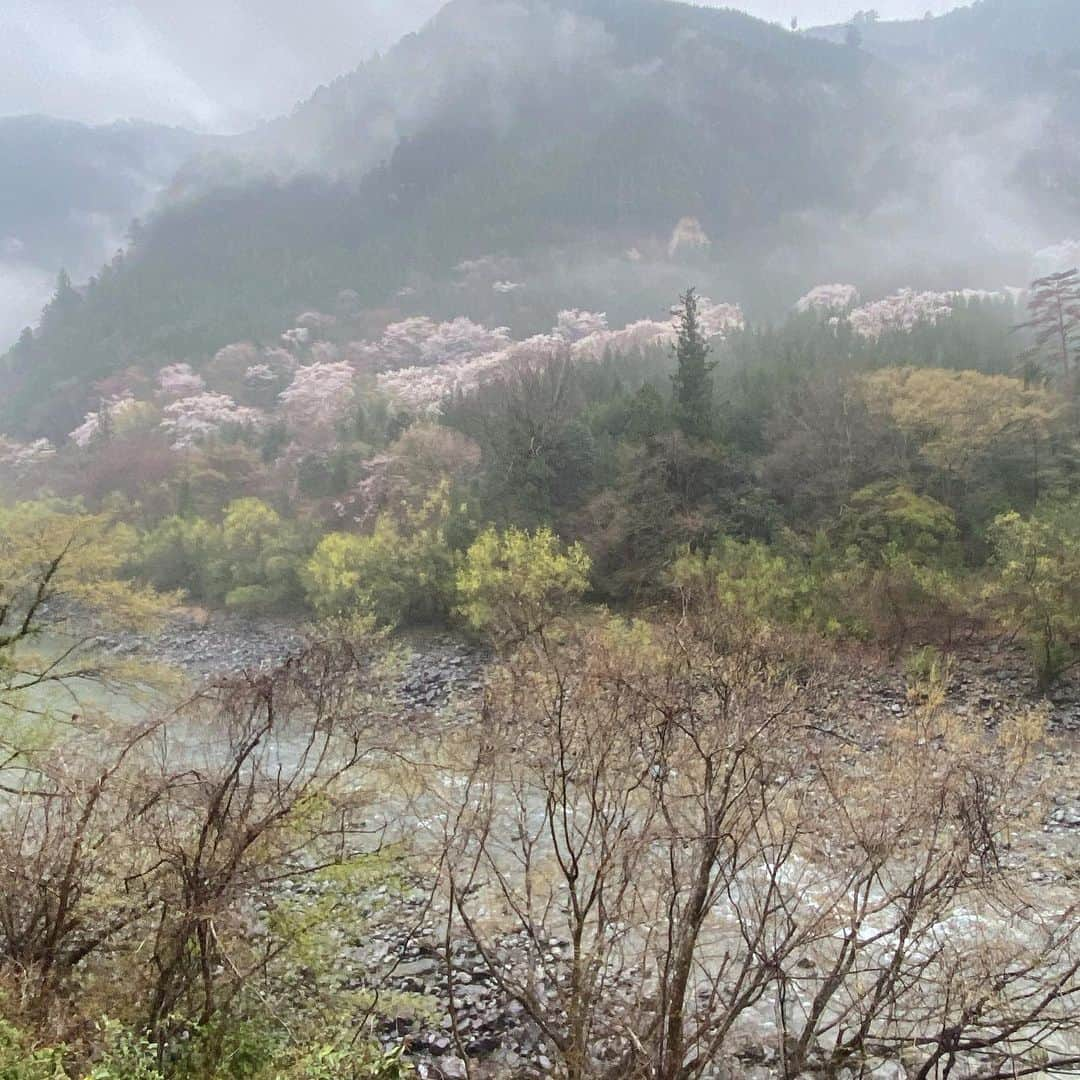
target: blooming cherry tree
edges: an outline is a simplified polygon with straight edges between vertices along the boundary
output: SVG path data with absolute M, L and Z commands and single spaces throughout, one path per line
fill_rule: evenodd
M 467 318 L 461 317 L 438 324 L 420 346 L 421 363 L 438 364 L 473 358 L 498 351 L 510 344 L 510 330 L 504 327 L 490 329 Z
M 710 338 L 722 338 L 745 328 L 745 317 L 738 304 L 716 303 L 706 297 L 699 297 L 699 318 L 702 332 Z
M 553 333 L 537 335 L 520 342 L 510 342 L 507 328 L 491 330 L 463 318 L 436 325 L 431 320 L 416 318 L 389 326 L 380 347 L 387 369 L 378 378 L 379 387 L 414 413 L 436 415 L 443 401 L 458 393 L 468 394 L 509 374 L 537 370 L 567 357 L 581 363 L 598 363 L 609 353 L 625 353 L 634 349 L 668 345 L 675 341 L 674 325 L 645 319 L 618 330 L 609 329 L 606 314 L 569 309 L 560 312 Z M 744 325 L 743 313 L 737 305 L 719 304 L 702 301 L 702 323 L 710 337 L 723 336 Z M 416 359 L 412 364 L 396 363 L 410 356 Z
M 501 350 L 510 344 L 510 332 L 504 327 L 490 329 L 463 316 L 440 324 L 427 317 L 413 317 L 388 326 L 379 343 L 367 346 L 371 355 L 378 358 L 377 366 L 385 370 L 449 363 L 470 359 Z
M 130 396 L 124 396 L 103 401 L 98 411 L 87 413 L 82 424 L 69 434 L 69 439 L 80 447 L 87 447 L 100 438 L 106 437 L 112 426 L 119 420 L 141 408 L 143 403 Z
M 48 439 L 42 438 L 25 444 L 0 436 L 0 466 L 9 469 L 19 475 L 26 473 L 55 456 L 56 449 Z
M 558 312 L 555 334 L 568 343 L 572 344 L 593 334 L 602 333 L 608 330 L 608 321 L 605 313 L 598 313 L 574 309 L 569 309 Z
M 845 284 L 825 284 L 814 287 L 796 303 L 796 310 L 801 313 L 813 312 L 820 315 L 847 312 L 860 302 L 859 290 L 853 285 Z
M 158 392 L 160 396 L 173 399 L 179 399 L 201 393 L 206 388 L 204 379 L 192 369 L 188 363 L 177 363 L 161 369 L 158 375 Z
M 194 445 L 217 436 L 228 430 L 255 426 L 263 416 L 258 410 L 238 405 L 235 400 L 227 395 L 209 392 L 205 392 L 175 401 L 164 408 L 161 426 L 171 437 L 174 448 L 180 449 Z
M 456 393 L 470 393 L 495 378 L 506 359 L 504 351 L 454 363 L 430 367 L 411 367 L 385 373 L 378 377 L 379 388 L 397 400 L 415 414 L 437 415 L 442 402 Z
M 872 341 L 879 341 L 883 335 L 893 333 L 910 333 L 919 325 L 934 325 L 953 314 L 954 294 L 935 292 L 917 292 L 911 289 L 904 289 L 885 298 L 871 302 L 853 310 L 848 317 L 852 330 L 859 336 Z
M 324 434 L 332 429 L 353 402 L 355 395 L 355 370 L 348 362 L 338 361 L 311 364 L 297 369 L 292 382 L 278 397 L 290 427 L 304 435 Z
M 437 323 L 425 316 L 417 316 L 388 325 L 379 343 L 374 346 L 381 355 L 383 367 L 391 369 L 403 367 L 418 366 L 422 360 L 422 347 L 435 331 Z

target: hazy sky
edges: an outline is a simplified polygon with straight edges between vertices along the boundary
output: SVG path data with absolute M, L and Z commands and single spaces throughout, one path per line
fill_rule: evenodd
M 314 89 L 415 28 L 441 6 L 442 0 L 0 0 L 0 114 L 39 112 L 92 122 L 136 117 L 218 131 L 235 131 L 282 112 Z M 861 7 L 876 7 L 883 18 L 912 17 L 957 6 L 954 0 L 734 0 L 724 1 L 763 17 L 786 22 L 796 14 L 804 25 L 844 20 Z

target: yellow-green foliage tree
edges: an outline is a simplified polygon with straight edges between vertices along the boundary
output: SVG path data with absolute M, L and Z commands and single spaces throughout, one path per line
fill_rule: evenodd
M 949 507 L 928 496 L 919 494 L 906 484 L 883 482 L 859 490 L 852 495 L 835 531 L 834 541 L 840 549 L 855 548 L 860 558 L 870 562 L 881 561 L 891 549 L 903 552 L 918 562 L 953 562 L 959 557 L 956 515 Z
M 230 503 L 222 527 L 222 557 L 225 564 L 221 577 L 229 583 L 224 602 L 231 607 L 262 609 L 277 608 L 299 604 L 303 596 L 299 575 L 303 563 L 304 545 L 296 524 L 283 520 L 275 510 L 259 499 L 245 498 Z
M 135 531 L 103 515 L 91 515 L 69 505 L 41 501 L 0 508 L 0 691 L 6 695 L 72 677 L 86 667 L 79 647 L 88 617 L 116 624 L 146 625 L 163 611 L 163 602 L 160 596 L 123 578 L 123 574 L 134 553 L 137 539 Z M 34 649 L 35 640 L 41 637 L 46 612 L 52 632 L 65 634 L 64 644 L 52 651 Z
M 221 526 L 201 518 L 169 517 L 144 536 L 138 551 L 137 565 L 144 578 L 160 589 L 183 590 L 190 600 L 256 610 L 268 610 L 300 606 L 304 597 L 299 575 L 309 548 L 297 523 L 285 520 L 271 507 L 257 498 L 241 498 L 228 504 Z
M 1067 417 L 1066 401 L 1055 391 L 1006 376 L 930 368 L 887 368 L 862 377 L 859 386 L 869 412 L 888 418 L 911 442 L 921 458 L 941 475 L 946 494 L 957 483 L 968 483 L 978 462 L 992 450 L 1000 451 L 1007 444 L 1031 459 L 1033 489 L 1038 489 L 1039 452 Z
M 991 585 L 991 598 L 1004 609 L 1007 617 L 1023 632 L 1033 656 L 1040 686 L 1046 688 L 1080 660 L 1080 500 L 1047 505 L 1026 519 L 1014 511 L 997 517 L 991 532 L 998 575 Z
M 849 623 L 858 627 L 863 635 L 882 641 L 896 650 L 915 636 L 948 636 L 966 609 L 960 566 L 962 558 L 955 512 L 942 503 L 903 484 L 881 482 L 856 492 L 830 535 L 832 554 L 821 561 L 831 566 L 838 605 L 847 611 Z
M 671 577 L 685 605 L 715 607 L 741 624 L 804 626 L 813 624 L 818 614 L 815 603 L 819 595 L 810 573 L 794 559 L 758 541 L 742 542 L 726 536 L 719 541 L 708 555 L 686 552 L 675 562 Z
M 121 577 L 137 542 L 134 531 L 102 515 L 89 515 L 69 505 L 41 501 L 0 508 L 0 765 L 5 777 L 0 792 L 17 798 L 22 784 L 37 788 L 40 756 L 52 760 L 57 741 L 71 734 L 60 729 L 58 721 L 81 711 L 82 688 L 123 680 L 127 686 L 150 685 L 158 674 L 124 659 L 97 654 L 92 645 L 102 625 L 148 627 L 166 610 L 168 600 Z M 3 807 L 0 816 L 11 818 L 11 806 Z M 14 888 L 15 878 L 5 878 L 5 889 Z
M 400 527 L 389 514 L 380 515 L 372 532 L 367 535 L 332 533 L 322 539 L 301 574 L 309 602 L 320 615 L 333 616 L 342 614 L 368 616 L 384 627 L 443 618 L 450 611 L 453 589 L 453 558 L 442 529 L 450 513 L 446 488 L 439 488 L 429 497 L 422 510 L 409 516 L 408 527 Z
M 963 609 L 961 580 L 954 571 L 957 532 L 954 515 L 948 508 L 901 485 L 875 485 L 855 494 L 849 514 L 829 533 L 820 533 L 809 550 L 792 535 L 773 548 L 761 542 L 722 538 L 708 554 L 684 553 L 673 566 L 672 580 L 685 606 L 712 611 L 735 627 L 791 627 L 835 636 L 868 639 L 898 648 L 920 632 L 949 631 Z
M 496 640 L 505 643 L 519 642 L 541 631 L 582 597 L 588 587 L 591 562 L 583 546 L 576 543 L 566 547 L 549 528 L 541 528 L 532 533 L 512 527 L 501 534 L 492 527 L 481 533 L 470 547 L 456 577 L 459 610 L 471 627 L 491 633 Z
M 190 601 L 212 603 L 222 599 L 228 584 L 218 577 L 222 569 L 223 542 L 220 527 L 205 519 L 173 516 L 164 519 L 142 537 L 136 558 L 137 569 L 146 580 L 159 589 L 182 590 Z

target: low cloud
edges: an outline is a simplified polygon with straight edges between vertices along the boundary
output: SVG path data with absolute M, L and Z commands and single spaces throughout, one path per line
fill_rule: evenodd
M 293 0 L 184 0 L 8 0 L 0 6 L 0 32 L 7 46 L 5 63 L 0 69 L 0 101 L 6 114 L 40 113 L 96 123 L 137 118 L 217 132 L 237 132 L 288 110 L 319 86 L 348 71 L 424 23 L 442 6 L 443 0 L 320 0 L 315 4 L 300 4 Z M 760 17 L 785 23 L 795 14 L 804 26 L 846 20 L 862 5 L 856 0 L 745 0 L 740 6 Z M 880 0 L 875 5 L 883 18 L 921 17 L 928 9 L 938 13 L 956 5 L 947 0 Z
M 7 0 L 0 11 L 0 31 L 8 46 L 0 75 L 0 100 L 6 113 L 41 113 L 97 123 L 135 117 L 211 131 L 238 131 L 287 110 L 321 83 L 355 67 L 367 57 L 423 23 L 439 7 L 439 0 L 325 0 L 313 6 L 288 0 L 130 0 Z
M 42 307 L 52 294 L 55 276 L 40 268 L 10 259 L 0 259 L 0 342 L 6 344 L 15 340 L 23 328 L 37 322 Z

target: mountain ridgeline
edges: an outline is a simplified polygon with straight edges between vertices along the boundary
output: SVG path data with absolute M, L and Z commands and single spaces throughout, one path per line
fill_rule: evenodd
M 65 290 L 4 360 L 0 430 L 55 436 L 69 430 L 95 400 L 94 384 L 132 365 L 154 370 L 171 361 L 205 357 L 234 340 L 272 341 L 306 308 L 330 310 L 344 291 L 354 307 L 388 316 L 464 314 L 527 334 L 547 325 L 560 306 L 598 307 L 624 319 L 658 308 L 692 277 L 707 291 L 771 317 L 814 281 L 856 278 L 870 287 L 1023 284 L 1033 251 L 1063 238 L 1076 217 L 1076 196 L 1065 181 L 1080 132 L 1075 120 L 1080 30 L 1067 2 L 1002 0 L 916 26 L 868 25 L 863 42 L 790 32 L 737 12 L 650 0 L 452 0 L 425 28 L 254 133 L 199 146 L 172 181 L 165 205 L 145 223 L 128 251 L 78 290 Z M 1021 71 L 1034 64 L 1046 73 L 1029 94 L 1014 80 L 1007 95 L 980 75 L 1003 70 L 1003 49 Z M 1041 38 L 1011 36 L 1017 18 L 1042 28 Z M 904 46 L 914 33 L 933 34 L 935 49 Z

